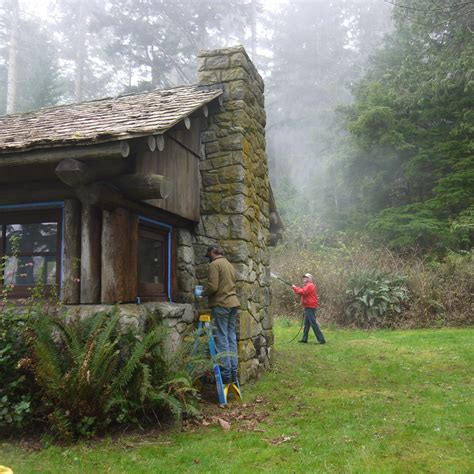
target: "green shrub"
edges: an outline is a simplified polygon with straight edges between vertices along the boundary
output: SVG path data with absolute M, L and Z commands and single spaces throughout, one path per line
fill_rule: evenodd
M 409 300 L 403 299 L 401 314 L 394 309 L 379 321 L 379 326 L 408 328 L 474 325 L 474 316 L 472 296 L 474 292 L 474 252 L 448 252 L 441 261 L 434 261 L 414 253 L 406 252 L 402 255 L 359 239 L 350 240 L 340 232 L 331 238 L 327 234 L 323 238 L 314 238 L 310 248 L 303 249 L 293 243 L 280 245 L 271 252 L 271 270 L 284 279 L 299 284 L 303 273 L 309 272 L 313 274 L 318 291 L 320 306 L 318 317 L 322 322 L 333 323 L 343 326 L 357 324 L 357 320 L 348 313 L 348 295 L 346 291 L 351 289 L 349 281 L 358 275 L 374 273 L 376 274 L 405 275 L 406 279 L 400 286 L 409 290 Z M 298 296 L 294 295 L 291 289 L 276 280 L 272 280 L 272 313 L 278 317 L 298 319 L 302 314 Z
M 412 297 L 405 317 L 406 327 L 413 327 L 465 326 L 474 324 L 473 298 L 474 290 L 474 252 L 450 252 L 441 262 L 433 261 L 419 261 L 411 266 L 409 285 Z
M 370 271 L 353 275 L 348 281 L 346 313 L 357 326 L 363 326 L 367 327 L 378 326 L 386 326 L 391 324 L 386 320 L 402 313 L 403 307 L 408 298 L 408 290 L 406 287 L 406 279 L 392 275 L 386 272 L 382 273 L 375 271 Z
M 27 316 L 16 314 L 9 305 L 0 309 L 0 428 L 5 432 L 26 427 L 32 420 L 33 408 L 37 400 L 34 395 L 36 391 L 34 381 L 26 369 L 27 361 L 27 346 L 24 333 L 28 329 Z
M 34 329 L 35 336 L 32 340 L 32 367 L 41 390 L 50 428 L 56 437 L 63 439 L 71 439 L 83 436 L 89 437 L 113 424 L 139 424 L 155 421 L 166 412 L 171 412 L 176 418 L 192 410 L 190 400 L 195 394 L 191 379 L 169 369 L 163 354 L 164 331 L 157 327 L 150 327 L 142 337 L 120 326 L 120 316 L 117 310 L 111 314 L 101 313 L 86 319 L 75 318 L 69 321 L 53 318 L 45 318 Z

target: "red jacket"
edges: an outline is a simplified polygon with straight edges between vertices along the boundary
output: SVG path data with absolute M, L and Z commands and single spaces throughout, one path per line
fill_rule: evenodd
M 293 290 L 296 294 L 301 295 L 301 304 L 306 308 L 318 308 L 318 298 L 316 288 L 313 283 L 308 281 L 302 288 L 295 286 L 294 285 Z

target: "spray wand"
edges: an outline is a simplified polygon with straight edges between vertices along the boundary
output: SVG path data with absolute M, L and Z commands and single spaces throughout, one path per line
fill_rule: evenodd
M 278 280 L 288 286 L 292 287 L 292 284 L 289 282 L 281 278 L 272 272 L 271 271 L 270 276 L 273 278 Z

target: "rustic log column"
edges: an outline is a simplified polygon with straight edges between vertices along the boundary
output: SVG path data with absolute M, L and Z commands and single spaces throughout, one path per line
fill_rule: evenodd
M 102 244 L 101 259 L 101 302 L 108 304 L 134 302 L 137 294 L 137 263 L 138 241 L 138 219 L 136 215 L 122 208 L 118 208 L 114 211 L 103 211 L 103 223 L 101 240 Z
M 102 212 L 93 206 L 88 206 L 83 204 L 81 215 L 81 283 L 80 300 L 81 304 L 92 304 L 100 302 L 101 286 L 101 228 Z
M 63 280 L 63 285 L 61 293 L 61 299 L 64 304 L 79 304 L 80 300 L 80 262 L 81 240 L 81 207 L 79 201 L 74 199 L 67 199 L 64 205 L 64 257 Z

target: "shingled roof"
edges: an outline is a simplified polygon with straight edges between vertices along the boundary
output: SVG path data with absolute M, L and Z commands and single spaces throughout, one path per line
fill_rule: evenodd
M 194 112 L 222 94 L 222 89 L 200 87 L 195 85 L 191 85 L 121 96 L 42 109 L 22 114 L 7 115 L 0 118 L 0 153 L 15 152 L 52 146 L 68 146 L 79 144 L 84 145 L 163 133 Z

